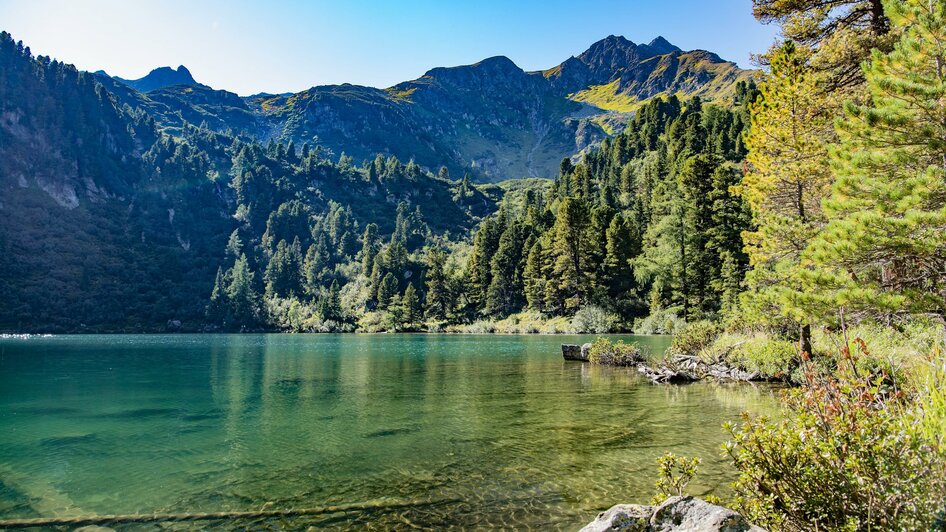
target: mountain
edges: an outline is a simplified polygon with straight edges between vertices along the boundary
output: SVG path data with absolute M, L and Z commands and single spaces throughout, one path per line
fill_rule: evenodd
M 316 144 L 338 156 L 343 153 L 359 161 L 371 159 L 378 153 L 411 161 L 433 170 L 445 165 L 453 176 L 469 173 L 476 181 L 495 182 L 510 178 L 554 176 L 562 158 L 571 157 L 621 130 L 635 110 L 654 97 L 694 96 L 728 105 L 734 96 L 735 84 L 756 75 L 705 50 L 684 51 L 659 36 L 647 44 L 637 44 L 613 34 L 593 44 L 584 52 L 544 71 L 526 72 L 505 56 L 492 57 L 471 65 L 433 68 L 417 79 L 383 89 L 346 84 L 318 86 L 296 93 L 242 97 L 198 84 L 184 67 L 157 69 L 141 80 L 117 82 L 139 88 L 136 95 L 110 88 L 124 104 L 147 109 L 160 127 L 176 131 L 186 122 L 261 140 Z
M 168 87 L 180 85 L 187 85 L 196 86 L 200 85 L 195 80 L 187 68 L 182 65 L 175 70 L 169 67 L 162 67 L 154 69 L 147 75 L 141 78 L 133 80 L 128 80 L 118 77 L 114 77 L 114 79 L 131 87 L 140 92 L 147 92 Z M 105 74 L 104 71 L 100 71 L 96 74 Z
M 334 231 L 326 238 L 332 254 L 353 252 L 352 244 L 370 222 L 385 236 L 390 235 L 407 206 L 415 211 L 411 219 L 416 231 L 463 235 L 483 216 L 495 210 L 494 200 L 462 183 L 443 179 L 394 159 L 380 160 L 371 170 L 324 158 L 319 149 L 297 151 L 283 144 L 268 147 L 203 128 L 190 113 L 172 131 L 157 124 L 181 112 L 199 112 L 203 105 L 212 107 L 221 127 L 243 119 L 256 120 L 243 98 L 197 85 L 173 86 L 142 93 L 101 74 L 81 72 L 67 64 L 32 55 L 29 48 L 0 31 L 0 331 L 127 331 L 160 330 L 170 320 L 202 322 L 218 268 L 226 265 L 228 241 L 237 240 L 253 262 L 257 282 L 264 272 L 254 261 L 269 254 L 282 237 L 311 245 L 314 227 L 327 226 L 330 215 Z
M 645 45 L 638 45 L 622 37 L 612 35 L 594 44 L 581 54 L 544 73 L 552 84 L 567 94 L 570 99 L 588 104 L 602 110 L 629 113 L 654 97 L 675 94 L 682 96 L 698 96 L 709 101 L 725 101 L 732 98 L 736 83 L 754 76 L 756 72 L 739 69 L 734 63 L 723 60 L 717 55 L 703 50 L 683 51 L 660 36 Z

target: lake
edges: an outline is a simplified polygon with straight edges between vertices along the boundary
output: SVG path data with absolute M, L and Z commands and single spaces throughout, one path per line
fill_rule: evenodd
M 0 339 L 0 519 L 94 514 L 240 511 L 411 502 L 409 506 L 251 521 L 199 522 L 191 527 L 305 528 L 309 526 L 374 528 L 447 527 L 576 529 L 616 502 L 648 502 L 653 493 L 657 457 L 668 451 L 704 459 L 692 493 L 724 493 L 734 474 L 719 450 L 727 435 L 720 426 L 745 411 L 768 412 L 776 406 L 774 389 L 745 384 L 653 386 L 631 369 L 599 367 L 561 360 L 560 344 L 590 341 L 592 337 L 558 336 L 376 335 L 270 335 L 109 335 Z M 670 344 L 667 337 L 625 337 L 659 354 Z

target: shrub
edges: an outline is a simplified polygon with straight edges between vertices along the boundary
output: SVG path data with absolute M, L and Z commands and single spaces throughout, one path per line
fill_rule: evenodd
M 672 354 L 676 354 L 694 356 L 698 356 L 706 349 L 711 346 L 721 333 L 721 329 L 719 325 L 713 322 L 706 320 L 702 320 L 686 324 L 674 337 L 670 349 Z
M 946 462 L 941 444 L 926 437 L 922 430 L 924 414 L 918 403 L 905 395 L 902 386 L 888 375 L 869 373 L 859 367 L 857 359 L 867 355 L 866 345 L 859 339 L 855 341 L 858 356 L 845 344 L 835 356 L 836 375 L 827 375 L 816 373 L 807 357 L 804 362 L 806 387 L 786 392 L 786 414 L 776 422 L 765 417 L 752 418 L 746 415 L 739 429 L 729 426 L 733 439 L 725 448 L 740 474 L 734 485 L 739 509 L 757 524 L 775 529 L 800 530 L 884 530 L 929 529 L 935 523 L 946 496 Z
M 678 456 L 668 452 L 657 459 L 658 469 L 658 477 L 656 483 L 656 494 L 651 503 L 656 505 L 673 496 L 683 496 L 687 486 L 698 471 L 701 460 L 695 457 L 689 458 Z
M 685 322 L 676 315 L 675 311 L 669 309 L 653 312 L 645 318 L 635 320 L 634 329 L 635 334 L 647 335 L 652 334 L 673 334 L 681 329 L 685 326 Z
M 577 311 L 572 320 L 572 329 L 577 333 L 588 333 L 601 334 L 613 332 L 618 321 L 618 317 L 609 313 L 604 309 L 600 307 L 591 305 L 584 307 Z
M 490 321 L 483 320 L 479 320 L 471 324 L 467 327 L 467 331 L 471 334 L 491 334 L 495 333 L 497 329 L 495 323 Z
M 594 341 L 589 352 L 589 362 L 595 364 L 621 366 L 630 366 L 641 362 L 644 360 L 638 347 L 621 341 L 613 342 L 605 338 L 599 338 Z
M 799 361 L 799 351 L 796 343 L 757 332 L 743 336 L 724 335 L 718 339 L 713 351 L 725 349 L 726 342 L 731 344 L 731 348 L 726 349 L 728 353 L 721 354 L 729 364 L 750 372 L 756 372 L 762 375 L 773 378 L 779 378 L 801 382 L 804 377 L 796 372 Z

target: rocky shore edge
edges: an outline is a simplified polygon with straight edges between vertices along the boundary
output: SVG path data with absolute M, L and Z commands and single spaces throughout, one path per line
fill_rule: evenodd
M 766 532 L 761 528 L 753 525 L 741 515 L 729 509 L 709 503 L 699 498 L 688 496 L 673 496 L 657 506 L 630 504 L 619 504 L 598 515 L 595 520 L 583 527 L 580 532 L 600 532 L 613 531 L 636 532 L 664 532 L 679 531 L 702 532 Z
M 749 372 L 729 366 L 721 361 L 709 363 L 695 356 L 676 354 L 671 355 L 652 366 L 642 355 L 630 356 L 626 355 L 598 357 L 593 361 L 591 356 L 592 344 L 586 343 L 580 346 L 575 344 L 561 344 L 562 354 L 564 360 L 601 363 L 609 365 L 636 367 L 638 371 L 656 384 L 683 384 L 708 379 L 720 381 L 765 382 L 772 380 L 756 372 Z

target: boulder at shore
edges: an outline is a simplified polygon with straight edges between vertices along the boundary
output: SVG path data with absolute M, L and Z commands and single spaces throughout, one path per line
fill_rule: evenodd
M 570 344 L 562 344 L 562 355 L 565 360 L 582 361 L 588 362 L 588 355 L 591 347 L 591 343 L 587 343 L 581 346 Z
M 626 504 L 617 505 L 602 513 L 592 522 L 582 528 L 581 532 L 623 531 L 628 532 L 664 532 L 681 531 L 700 532 L 765 532 L 762 528 L 752 525 L 741 515 L 733 511 L 690 496 L 682 497 L 677 496 L 669 498 L 658 506 Z

